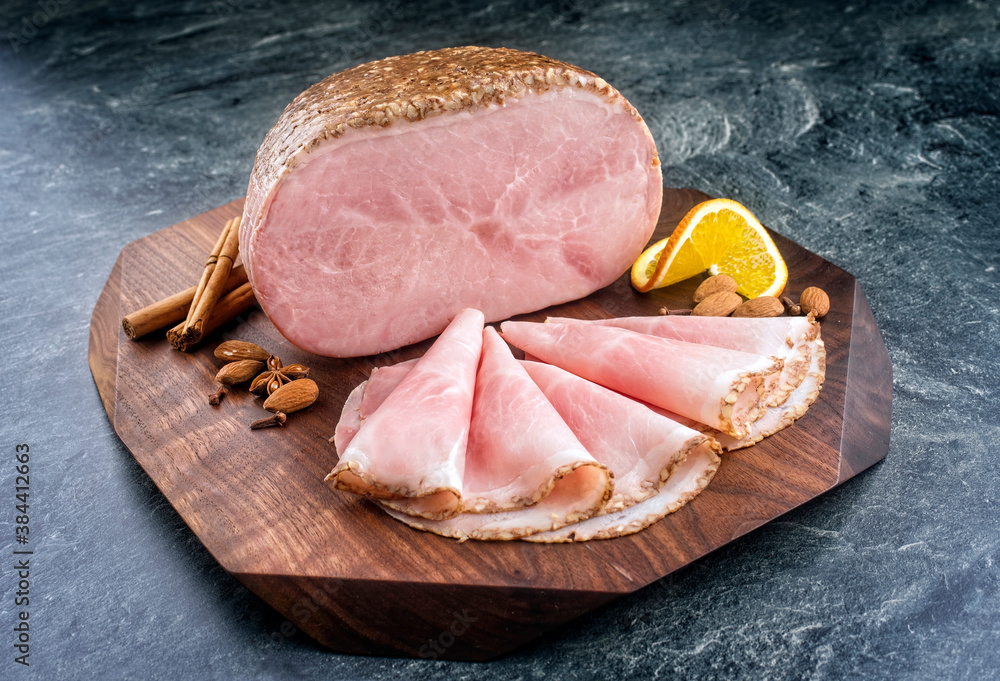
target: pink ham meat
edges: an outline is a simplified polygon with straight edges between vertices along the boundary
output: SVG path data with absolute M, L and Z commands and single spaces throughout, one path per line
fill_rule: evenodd
M 555 486 L 551 493 L 542 498 L 538 503 L 515 510 L 496 513 L 465 513 L 443 520 L 431 520 L 415 516 L 390 508 L 384 508 L 390 516 L 414 528 L 461 540 L 473 539 L 484 540 L 507 540 L 522 539 L 543 532 L 558 529 L 586 519 L 593 513 L 578 512 L 567 516 L 567 509 L 579 505 L 581 496 L 590 494 L 592 490 L 569 484 Z
M 410 371 L 420 359 L 414 359 L 383 367 L 378 367 L 373 370 L 368 380 L 361 383 L 349 394 L 335 430 L 335 435 L 330 441 L 334 443 L 339 457 L 343 455 L 348 445 L 363 423 L 381 404 Z
M 568 508 L 566 514 L 592 514 L 606 501 L 613 486 L 608 470 L 589 453 L 491 326 L 484 330 L 482 358 L 476 382 L 463 488 L 463 511 L 475 513 L 492 513 L 511 510 L 534 504 L 560 484 L 568 484 L 577 489 L 593 491 L 582 495 L 577 506 Z
M 717 439 L 726 451 L 731 451 L 752 445 L 788 426 L 802 416 L 817 398 L 825 378 L 825 349 L 822 339 L 816 338 L 812 345 L 810 353 L 810 363 L 806 371 L 806 375 L 780 405 L 769 406 L 762 417 L 751 424 L 747 435 L 742 438 L 735 438 L 729 435 L 712 430 L 707 432 Z M 689 424 L 696 428 L 698 424 Z
M 462 47 L 388 58 L 340 72 L 306 90 L 289 105 L 260 147 L 250 179 L 240 233 L 240 250 L 257 299 L 276 328 L 295 345 L 317 354 L 344 357 L 383 352 L 433 336 L 463 307 L 482 309 L 488 322 L 579 298 L 611 283 L 630 266 L 650 237 L 657 220 L 662 193 L 660 165 L 652 138 L 641 117 L 620 93 L 592 73 L 543 56 L 506 49 Z
M 638 532 L 679 509 L 700 493 L 710 483 L 721 463 L 717 450 L 706 442 L 690 451 L 655 495 L 641 502 L 618 511 L 598 516 L 551 531 L 534 534 L 524 538 L 528 541 L 550 543 L 577 542 L 618 537 Z
M 606 514 L 620 510 L 655 495 L 690 452 L 703 446 L 714 451 L 720 451 L 717 443 L 703 434 L 655 412 L 643 404 L 551 365 L 535 362 L 522 362 L 525 370 L 580 441 L 598 461 L 608 466 L 615 476 L 615 493 L 599 513 Z
M 703 423 L 737 438 L 745 437 L 749 431 L 749 424 L 764 414 L 768 386 L 776 384 L 782 365 L 781 360 L 738 351 L 650 336 L 623 329 L 599 325 L 516 322 L 506 322 L 501 326 L 504 339 L 534 357 L 617 391 Z
M 692 316 L 645 316 L 590 320 L 551 317 L 546 320 L 555 323 L 586 323 L 617 327 L 653 336 L 726 348 L 766 356 L 779 357 L 784 363 L 778 384 L 766 406 L 771 407 L 781 405 L 804 379 L 810 368 L 814 352 L 821 347 L 819 323 L 811 317 L 748 318 Z
M 394 507 L 432 518 L 448 517 L 459 512 L 466 451 L 476 375 L 482 347 L 483 314 L 477 310 L 465 310 L 458 315 L 435 342 L 377 408 L 365 418 L 340 455 L 340 461 L 325 480 L 333 487 L 384 500 Z M 358 405 L 364 406 L 363 394 Z
M 417 517 L 403 509 L 386 504 L 391 515 L 416 528 L 459 539 L 513 539 L 552 529 L 590 517 L 606 504 L 614 489 L 613 475 L 587 451 L 493 329 L 488 326 L 484 332 L 482 359 L 478 373 L 463 484 L 463 513 L 455 517 L 433 520 Z
M 672 503 L 688 500 L 707 483 L 718 464 L 718 456 L 709 456 L 707 452 L 718 452 L 719 446 L 712 438 L 662 415 L 642 404 L 553 366 L 534 362 L 522 362 L 525 370 L 587 450 L 600 462 L 608 466 L 615 476 L 614 494 L 597 513 L 601 515 L 615 512 L 651 497 L 676 473 L 689 480 L 682 485 L 672 484 L 671 489 L 679 490 Z M 416 363 L 412 360 L 374 371 L 370 379 L 356 388 L 337 427 L 338 449 L 342 450 L 362 419 L 375 410 Z M 696 461 L 703 467 L 700 473 L 689 473 Z M 503 519 L 517 523 L 518 515 L 505 515 Z M 554 504 L 550 500 L 542 509 Z

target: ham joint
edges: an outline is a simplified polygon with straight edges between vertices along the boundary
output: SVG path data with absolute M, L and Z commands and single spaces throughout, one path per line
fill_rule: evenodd
M 359 356 L 391 350 L 436 335 L 463 308 L 481 309 L 489 322 L 583 297 L 607 285 L 628 269 L 651 235 L 659 214 L 662 191 L 660 165 L 653 139 L 640 115 L 619 92 L 595 74 L 545 56 L 508 49 L 462 47 L 391 57 L 336 73 L 305 91 L 288 106 L 259 149 L 250 180 L 240 232 L 240 249 L 258 302 L 279 331 L 298 347 L 324 356 Z

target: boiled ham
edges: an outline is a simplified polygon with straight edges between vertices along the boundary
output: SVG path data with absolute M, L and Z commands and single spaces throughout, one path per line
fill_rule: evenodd
M 457 516 L 440 520 L 433 520 L 415 516 L 390 508 L 385 509 L 388 514 L 414 528 L 461 540 L 473 539 L 484 540 L 509 540 L 525 538 L 539 533 L 573 525 L 590 517 L 594 511 L 577 511 L 567 514 L 567 509 L 577 505 L 581 496 L 590 494 L 594 491 L 577 485 L 564 484 L 556 487 L 536 504 L 514 510 L 495 513 L 463 513 Z
M 762 355 L 778 357 L 783 360 L 783 368 L 776 387 L 767 403 L 768 407 L 778 406 L 798 387 L 810 369 L 814 353 L 823 344 L 820 340 L 820 325 L 811 317 L 779 317 L 767 318 L 688 316 L 673 315 L 669 316 L 649 316 L 583 320 L 571 318 L 549 317 L 546 321 L 556 323 L 586 323 L 617 327 L 657 337 L 703 344 Z
M 477 375 L 463 485 L 463 511 L 470 513 L 495 513 L 533 505 L 559 487 L 568 486 L 578 491 L 572 502 L 550 513 L 553 525 L 563 523 L 565 518 L 590 516 L 603 506 L 613 491 L 613 477 L 606 466 L 598 462 L 583 445 L 491 326 L 484 330 L 482 361 Z
M 375 354 L 435 336 L 464 307 L 480 308 L 491 321 L 582 297 L 612 282 L 629 267 L 649 239 L 658 218 L 662 191 L 660 165 L 653 139 L 639 114 L 618 91 L 590 72 L 540 55 L 507 49 L 461 47 L 388 58 L 343 71 L 307 89 L 288 106 L 259 149 L 249 183 L 240 234 L 240 250 L 257 300 L 277 329 L 294 344 L 316 354 L 341 357 Z
M 609 388 L 687 417 L 738 438 L 748 436 L 750 423 L 763 415 L 769 387 L 776 385 L 782 366 L 780 359 L 727 349 L 650 336 L 623 329 L 600 325 L 515 322 L 504 322 L 501 328 L 504 339 L 534 357 Z
M 628 507 L 655 495 L 691 451 L 703 446 L 715 451 L 719 449 L 715 442 L 698 431 L 658 414 L 643 404 L 551 365 L 527 361 L 521 364 L 579 440 L 596 459 L 607 466 L 615 475 L 615 492 L 598 514 L 611 513 Z
M 557 530 L 534 534 L 524 538 L 529 541 L 549 543 L 577 542 L 618 537 L 638 532 L 681 508 L 701 492 L 713 478 L 721 463 L 717 450 L 707 441 L 690 451 L 655 495 L 641 502 L 618 511 L 593 517 L 572 525 L 565 526 Z
M 333 487 L 384 500 L 393 507 L 426 517 L 439 518 L 457 514 L 461 506 L 461 492 L 476 376 L 482 345 L 483 314 L 470 308 L 460 313 L 374 412 L 368 415 L 347 444 L 337 465 L 325 480 Z
M 449 469 L 462 471 L 462 480 L 448 489 L 425 496 L 354 489 L 375 498 L 389 515 L 417 529 L 459 539 L 523 539 L 536 542 L 576 542 L 624 536 L 642 530 L 690 501 L 706 487 L 720 466 L 720 451 L 749 445 L 795 421 L 816 398 L 824 377 L 825 351 L 813 319 L 663 322 L 660 318 L 635 318 L 591 323 L 554 319 L 545 324 L 503 323 L 503 335 L 541 361 L 515 360 L 493 328 L 483 328 L 463 462 Z M 360 437 L 380 437 L 372 425 L 390 414 L 394 423 L 421 417 L 423 400 L 413 401 L 408 412 L 388 411 L 425 364 L 426 357 L 378 369 L 348 397 L 333 439 L 343 460 L 337 467 L 355 475 L 348 453 L 356 451 Z M 467 337 L 473 326 L 460 335 L 458 317 L 431 349 L 438 348 L 436 362 L 448 363 L 447 353 L 456 336 Z M 731 423 L 746 427 L 740 437 L 705 424 L 716 411 Z M 783 362 L 799 363 L 808 358 L 806 369 L 782 374 Z M 771 397 L 780 391 L 786 392 L 778 404 Z M 679 412 L 684 405 L 698 420 Z M 740 411 L 744 391 L 751 396 Z
M 417 528 L 460 539 L 513 539 L 585 519 L 604 507 L 614 488 L 613 475 L 585 449 L 491 327 L 483 332 L 482 358 L 476 381 L 475 398 L 460 490 L 462 514 L 454 517 L 432 516 L 412 500 L 382 500 L 387 512 Z M 374 370 L 370 378 L 355 389 L 347 401 L 334 439 L 340 451 L 348 451 L 357 433 L 419 366 L 418 359 Z
M 817 398 L 825 378 L 825 348 L 822 340 L 817 338 L 811 348 L 810 355 L 810 363 L 802 380 L 780 405 L 769 406 L 763 416 L 751 424 L 747 436 L 738 439 L 715 431 L 709 431 L 720 443 L 727 452 L 752 445 L 790 425 L 804 414 Z
M 541 501 L 511 511 L 487 513 L 465 513 L 448 519 L 430 520 L 398 509 L 386 508 L 386 513 L 415 528 L 459 539 L 525 539 L 548 542 L 581 541 L 619 536 L 637 531 L 688 502 L 706 486 L 719 466 L 718 445 L 713 439 L 663 416 L 635 401 L 555 367 L 532 362 L 520 362 L 527 373 L 587 450 L 615 474 L 614 494 L 597 510 L 592 520 L 578 510 L 580 501 L 595 489 L 593 480 L 568 478 L 558 482 Z M 415 366 L 416 359 L 375 370 L 369 380 L 353 391 L 337 428 L 338 448 L 346 446 L 361 421 L 379 408 L 380 404 Z M 510 354 L 490 328 L 484 341 L 483 361 L 488 373 L 493 373 L 488 358 L 493 350 L 499 360 Z M 620 511 L 638 504 L 642 509 L 625 516 Z M 483 384 L 495 388 L 495 379 Z M 512 397 L 524 405 L 517 393 Z M 608 519 L 596 521 L 597 514 Z M 488 413 L 485 408 L 478 413 L 483 416 Z
M 363 422 L 376 410 L 419 360 L 415 359 L 373 369 L 369 379 L 361 383 L 349 394 L 335 430 L 335 435 L 330 441 L 334 443 L 339 456 L 343 456 L 348 445 L 360 428 Z

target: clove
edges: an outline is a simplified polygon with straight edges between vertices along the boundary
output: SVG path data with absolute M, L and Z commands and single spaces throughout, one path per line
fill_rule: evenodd
M 212 393 L 208 397 L 208 403 L 213 406 L 218 406 L 226 393 L 225 386 L 221 386 L 216 392 Z
M 250 429 L 254 430 L 277 426 L 283 426 L 286 421 L 286 415 L 281 412 L 275 412 L 272 416 L 260 419 L 250 424 Z
M 789 315 L 796 316 L 801 313 L 801 309 L 799 305 L 795 303 L 789 298 L 786 296 L 781 296 L 780 300 L 784 304 L 787 309 Z
M 689 309 L 680 309 L 672 310 L 666 307 L 662 307 L 658 310 L 660 315 L 665 315 L 669 316 L 678 315 L 683 316 L 687 315 L 691 315 L 692 311 Z

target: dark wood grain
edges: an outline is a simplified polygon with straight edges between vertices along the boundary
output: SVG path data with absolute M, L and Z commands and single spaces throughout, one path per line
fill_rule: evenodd
M 621 595 L 643 587 L 835 486 L 884 457 L 887 450 L 892 382 L 888 355 L 855 277 L 781 236 L 774 237 L 790 268 L 789 292 L 817 284 L 830 294 L 832 309 L 821 327 L 828 353 L 827 379 L 819 400 L 799 422 L 751 448 L 728 454 L 712 484 L 693 502 L 651 528 L 630 537 L 572 545 L 539 545 L 525 542 L 461 543 L 409 529 L 360 498 L 330 490 L 321 480 L 337 460 L 330 438 L 347 394 L 376 367 L 421 355 L 431 341 L 375 356 L 350 359 L 318 358 L 285 342 L 259 309 L 227 327 L 190 355 L 173 351 L 159 333 L 134 343 L 120 330 L 120 315 L 191 285 L 225 220 L 241 213 L 242 201 L 236 201 L 131 243 L 122 250 L 92 315 L 89 361 L 112 425 L 135 458 L 220 564 L 299 628 L 329 648 L 343 652 L 462 659 L 491 659 Z M 320 398 L 309 410 L 291 415 L 286 427 L 251 432 L 247 425 L 264 415 L 260 400 L 243 390 L 229 394 L 218 408 L 206 404 L 220 363 L 211 351 L 225 337 L 257 342 L 288 363 L 306 364 L 320 387 Z M 587 298 L 519 318 L 541 320 L 548 314 L 590 317 L 656 314 L 660 306 L 688 307 L 697 279 L 642 295 L 633 291 L 626 276 Z M 667 189 L 655 240 L 667 235 L 689 208 L 708 197 L 693 190 Z

